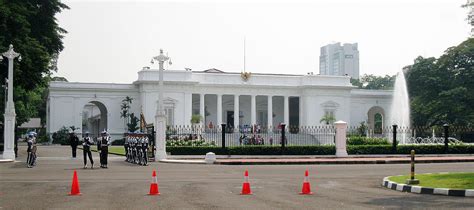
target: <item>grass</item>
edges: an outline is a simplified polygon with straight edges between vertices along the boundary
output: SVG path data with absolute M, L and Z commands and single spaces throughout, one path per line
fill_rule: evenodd
M 109 146 L 108 150 L 109 154 L 112 154 L 125 156 L 125 150 L 123 146 Z M 96 152 L 97 152 L 97 147 L 98 146 L 94 145 L 92 146 L 91 147 L 91 151 Z M 82 147 L 80 147 L 78 148 L 82 149 Z
M 474 173 L 437 173 L 433 174 L 416 174 L 414 178 L 420 180 L 420 184 L 418 186 L 428 187 L 433 188 L 439 188 L 462 189 L 474 189 Z M 389 180 L 398 183 L 404 184 L 407 179 L 409 179 L 409 175 L 405 175 L 403 176 L 395 176 L 389 177 Z

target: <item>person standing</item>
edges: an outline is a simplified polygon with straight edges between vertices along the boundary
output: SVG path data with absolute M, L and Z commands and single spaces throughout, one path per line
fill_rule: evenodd
M 27 154 L 28 152 L 27 159 L 27 167 L 30 168 L 31 168 L 37 164 L 35 163 L 36 157 L 36 141 L 33 134 L 31 132 L 28 136 L 27 145 Z
M 101 147 L 100 145 L 101 152 L 100 150 L 101 162 L 101 168 L 109 168 L 107 167 L 108 161 L 107 159 L 108 155 L 108 147 L 110 144 L 110 137 L 106 131 L 103 131 L 102 134 L 102 136 L 100 140 Z
M 87 132 L 86 131 L 85 136 L 83 139 L 83 151 L 84 165 L 84 169 L 88 168 L 87 167 L 87 157 L 88 155 L 91 165 L 91 169 L 93 169 L 94 162 L 92 156 L 91 149 L 91 145 L 93 145 L 93 141 L 92 140 L 89 136 L 89 132 Z
M 75 133 L 73 132 L 71 132 L 70 135 L 70 145 L 72 149 L 72 158 L 76 158 L 76 153 L 77 147 L 79 143 L 79 139 Z

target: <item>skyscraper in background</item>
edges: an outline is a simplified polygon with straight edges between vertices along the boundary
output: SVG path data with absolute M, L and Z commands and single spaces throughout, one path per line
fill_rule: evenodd
M 355 79 L 359 79 L 359 57 L 358 44 L 356 43 L 352 44 L 346 43 L 342 45 L 339 42 L 334 44 L 329 44 L 325 46 L 321 47 L 320 60 L 320 75 L 335 75 L 342 76 L 347 75 Z

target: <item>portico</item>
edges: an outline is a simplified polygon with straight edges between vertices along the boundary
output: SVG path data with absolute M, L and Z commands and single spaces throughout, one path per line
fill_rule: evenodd
M 267 127 L 268 126 L 274 127 L 281 123 L 294 126 L 298 126 L 300 121 L 300 116 L 299 109 L 292 109 L 296 113 L 291 113 L 291 114 L 295 116 L 293 120 L 290 120 L 290 99 L 297 99 L 295 104 L 299 108 L 299 96 L 277 95 L 270 94 L 268 95 L 261 95 L 254 94 L 250 95 L 245 93 L 240 94 L 214 93 L 193 93 L 192 100 L 192 112 L 195 116 L 197 114 L 202 116 L 203 120 L 202 124 L 209 125 L 210 123 L 214 125 L 226 124 L 227 127 L 236 128 L 243 126 L 258 125 Z

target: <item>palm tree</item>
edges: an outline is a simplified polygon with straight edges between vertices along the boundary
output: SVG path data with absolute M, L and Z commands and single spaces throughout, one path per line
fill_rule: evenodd
M 326 114 L 321 118 L 320 123 L 325 122 L 326 125 L 328 125 L 332 123 L 336 120 L 334 116 L 329 114 Z

